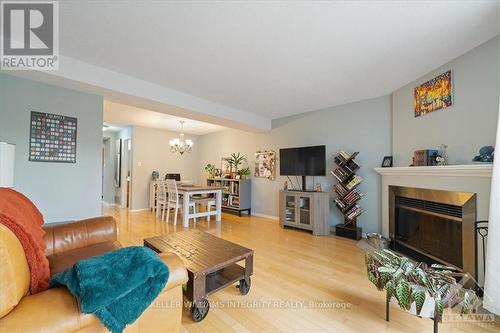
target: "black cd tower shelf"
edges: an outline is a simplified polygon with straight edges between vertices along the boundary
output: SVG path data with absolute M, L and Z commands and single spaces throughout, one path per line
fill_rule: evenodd
M 342 150 L 334 159 L 336 166 L 331 172 L 338 182 L 334 186 L 334 190 L 337 196 L 334 200 L 334 202 L 344 218 L 344 222 L 335 226 L 336 235 L 357 240 L 361 239 L 362 229 L 357 226 L 357 219 L 364 211 L 358 203 L 364 195 L 357 189 L 358 185 L 362 182 L 362 178 L 356 174 L 360 167 L 358 163 L 355 159 L 359 152 L 355 152 L 350 154 Z

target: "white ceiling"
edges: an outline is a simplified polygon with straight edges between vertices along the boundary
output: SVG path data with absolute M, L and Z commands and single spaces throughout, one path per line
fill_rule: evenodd
M 495 36 L 500 33 L 499 1 L 492 0 L 454 1 L 247 1 L 198 1 L 106 0 L 92 1 L 71 0 L 60 2 L 60 48 L 63 55 L 224 105 L 235 109 L 260 115 L 270 119 L 304 112 L 387 94 Z
M 105 125 L 110 125 L 112 131 L 115 128 L 120 128 L 131 125 L 148 127 L 168 130 L 176 132 L 180 132 L 180 125 L 179 121 L 184 120 L 184 132 L 189 134 L 198 135 L 203 135 L 222 130 L 224 127 L 204 122 L 174 116 L 149 110 L 138 108 L 132 106 L 116 103 L 105 99 L 103 105 L 104 119 Z

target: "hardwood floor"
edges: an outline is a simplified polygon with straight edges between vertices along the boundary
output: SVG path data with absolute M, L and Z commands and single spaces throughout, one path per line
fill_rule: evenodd
M 430 319 L 420 319 L 406 313 L 391 305 L 391 322 L 385 322 L 385 294 L 377 290 L 367 279 L 364 264 L 364 252 L 356 246 L 356 242 L 334 236 L 315 237 L 308 233 L 291 229 L 281 229 L 277 221 L 258 217 L 239 217 L 224 213 L 222 222 L 206 222 L 200 219 L 194 227 L 255 250 L 253 283 L 249 295 L 241 296 L 236 288 L 227 288 L 209 297 L 211 308 L 207 317 L 200 323 L 193 323 L 186 308 L 183 317 L 183 332 L 368 332 L 432 332 L 433 324 Z M 119 239 L 123 245 L 142 245 L 144 238 L 183 230 L 181 223 L 174 227 L 170 218 L 170 224 L 156 219 L 153 213 L 147 211 L 131 213 L 124 209 L 105 208 L 103 213 L 116 217 L 119 227 Z M 488 322 L 481 325 L 458 321 L 454 322 L 445 322 L 439 325 L 439 332 L 500 332 L 500 326 Z

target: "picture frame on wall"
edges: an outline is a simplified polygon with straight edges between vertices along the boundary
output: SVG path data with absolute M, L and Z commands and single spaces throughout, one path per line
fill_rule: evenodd
M 454 102 L 453 89 L 453 74 L 451 69 L 421 84 L 414 89 L 414 116 L 419 117 L 428 114 L 432 112 L 452 106 Z
M 35 162 L 76 163 L 77 139 L 77 118 L 55 114 L 31 111 L 30 120 L 29 162 Z
M 217 168 L 215 169 L 214 170 L 214 177 L 217 178 L 221 178 L 223 176 L 222 171 L 222 170 Z
M 257 151 L 255 154 L 255 160 L 254 177 L 266 178 L 274 181 L 276 174 L 276 152 L 272 150 L 269 151 Z

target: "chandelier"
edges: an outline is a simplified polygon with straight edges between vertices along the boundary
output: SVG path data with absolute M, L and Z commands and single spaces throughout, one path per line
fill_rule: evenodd
M 183 131 L 183 129 L 184 121 L 180 121 L 181 127 L 181 131 L 178 138 L 173 138 L 175 139 L 170 140 L 169 145 L 170 143 L 170 151 L 173 153 L 179 152 L 182 156 L 185 152 L 190 153 L 192 149 L 193 145 L 193 141 L 189 139 L 185 139 L 185 135 Z

